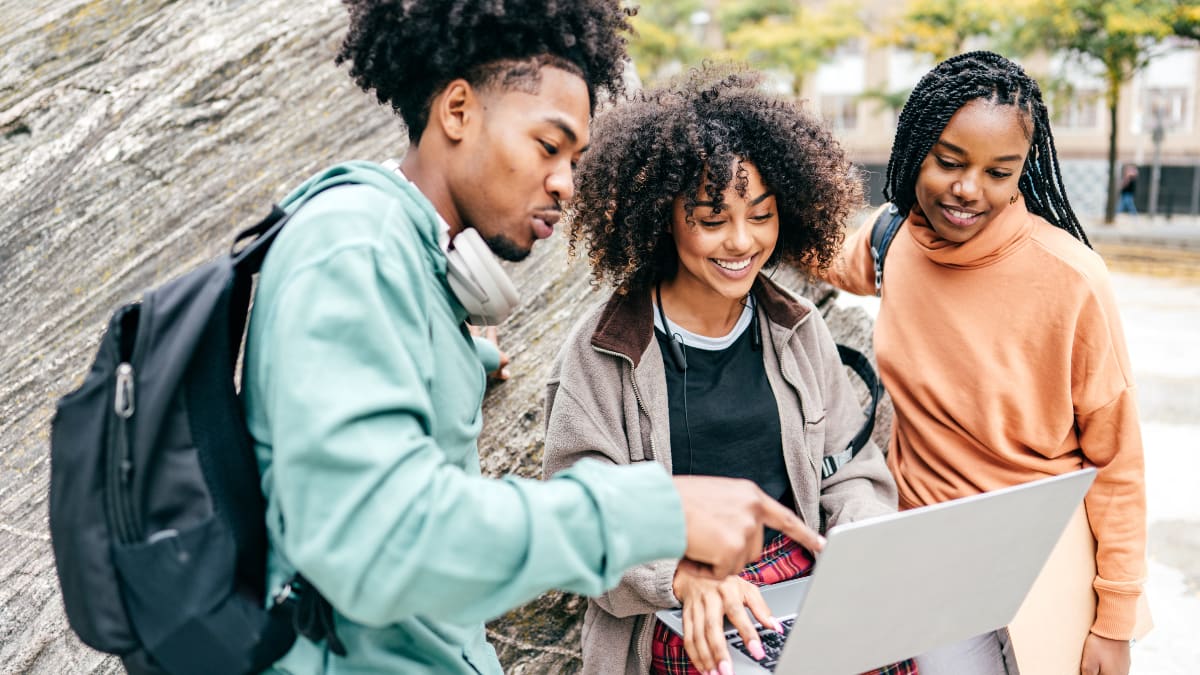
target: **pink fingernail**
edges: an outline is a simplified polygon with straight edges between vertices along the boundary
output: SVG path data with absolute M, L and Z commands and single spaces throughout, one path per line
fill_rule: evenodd
M 746 643 L 746 645 L 752 657 L 756 660 L 762 660 L 766 655 L 760 640 L 752 640 Z
M 771 617 L 770 622 L 774 630 L 781 635 L 784 633 L 784 627 L 778 619 Z
M 719 665 L 719 675 L 733 675 L 733 669 L 731 663 L 728 661 L 722 661 Z

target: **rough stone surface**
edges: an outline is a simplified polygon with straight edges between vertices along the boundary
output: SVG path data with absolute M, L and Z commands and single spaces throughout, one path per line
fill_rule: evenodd
M 237 229 L 253 222 L 292 186 L 330 162 L 350 158 L 383 159 L 404 152 L 403 124 L 361 91 L 331 62 L 346 22 L 337 0 L 0 0 L 0 318 L 0 550 L 0 673 L 114 673 L 120 664 L 83 646 L 69 630 L 62 610 L 47 531 L 48 431 L 56 400 L 80 383 L 108 317 L 117 305 L 221 252 Z M 511 268 L 525 302 L 502 330 L 502 342 L 513 358 L 513 379 L 488 392 L 482 456 L 488 474 L 540 475 L 543 384 L 563 335 L 588 306 L 601 299 L 582 263 L 568 265 L 562 236 L 540 246 L 531 261 Z M 507 670 L 513 673 L 574 672 L 582 599 L 550 593 L 488 626 Z M 835 335 L 861 347 L 869 340 L 869 320 L 859 311 L 832 310 L 830 319 Z M 806 289 L 797 275 L 780 272 L 793 288 Z M 827 301 L 829 290 L 814 290 L 812 295 Z

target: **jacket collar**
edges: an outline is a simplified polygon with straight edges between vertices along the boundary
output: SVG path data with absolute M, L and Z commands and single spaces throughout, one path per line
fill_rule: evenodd
M 636 368 L 654 336 L 653 307 L 650 290 L 629 292 L 625 294 L 614 293 L 604 307 L 590 342 L 595 348 L 617 353 L 629 359 Z M 766 276 L 760 274 L 753 285 L 754 296 L 771 322 L 779 325 L 791 327 L 799 323 L 811 310 L 797 301 L 792 295 Z

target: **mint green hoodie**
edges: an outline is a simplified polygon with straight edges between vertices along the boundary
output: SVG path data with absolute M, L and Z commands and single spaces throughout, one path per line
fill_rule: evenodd
M 486 641 L 482 622 L 554 588 L 593 596 L 615 586 L 625 568 L 657 559 L 681 557 L 686 542 L 681 504 L 666 472 L 656 464 L 618 468 L 585 461 L 548 482 L 480 477 L 476 440 L 481 428 L 485 373 L 464 322 L 466 314 L 446 282 L 446 258 L 437 241 L 438 218 L 431 204 L 406 179 L 377 165 L 357 162 L 336 166 L 310 179 L 281 204 L 290 211 L 304 205 L 278 237 L 264 263 L 252 311 L 245 360 L 244 402 L 268 504 L 269 590 L 276 590 L 295 569 L 301 571 L 335 607 L 337 629 L 349 652 L 344 659 L 303 638 L 275 667 L 288 673 L 501 673 L 497 657 Z M 357 184 L 316 193 L 323 185 L 348 173 Z

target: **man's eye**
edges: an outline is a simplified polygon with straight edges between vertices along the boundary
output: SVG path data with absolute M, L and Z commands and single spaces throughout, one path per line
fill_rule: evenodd
M 540 141 L 543 148 L 549 155 L 557 155 L 558 151 L 557 147 L 549 143 L 544 141 Z

